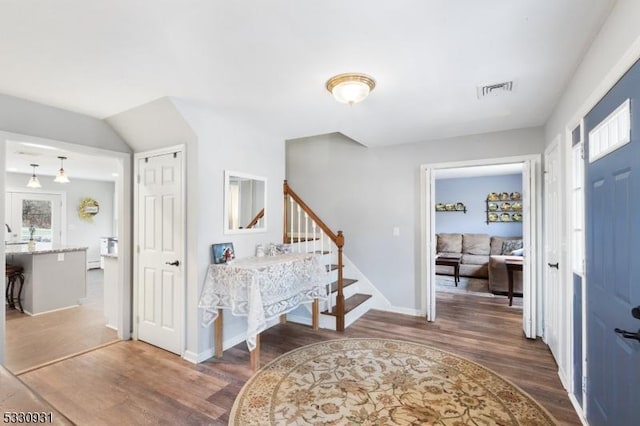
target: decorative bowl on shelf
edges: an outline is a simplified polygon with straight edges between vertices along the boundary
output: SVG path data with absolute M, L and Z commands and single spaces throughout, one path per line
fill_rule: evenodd
M 508 213 L 502 213 L 500 217 L 500 220 L 503 222 L 507 222 L 512 220 L 511 217 L 512 216 Z
M 453 211 L 454 209 L 454 204 L 452 203 L 448 203 L 445 205 L 445 209 L 448 211 Z
M 436 211 L 445 211 L 445 205 L 442 203 L 437 203 L 435 207 Z
M 500 194 L 500 200 L 503 201 L 508 200 L 510 199 L 510 195 L 508 193 L 504 192 Z
M 456 202 L 455 209 L 457 211 L 463 211 L 465 208 L 464 204 L 460 202 L 458 202 L 457 204 Z
M 520 213 L 514 213 L 512 216 L 513 221 L 521 222 L 522 220 L 522 214 Z
M 521 198 L 521 193 L 519 192 L 512 192 L 510 195 L 510 199 L 513 200 L 520 200 Z
M 498 210 L 498 206 L 497 203 L 493 203 L 493 202 L 488 204 L 488 210 L 491 211 L 496 211 Z
M 499 200 L 499 197 L 497 193 L 493 192 L 492 192 L 488 194 L 487 199 L 489 201 L 495 201 Z
M 512 210 L 517 211 L 521 211 L 522 209 L 522 204 L 519 202 L 516 202 L 512 203 Z
M 489 213 L 487 217 L 489 222 L 494 222 L 498 221 L 498 214 L 496 213 Z
M 510 211 L 512 209 L 512 205 L 510 203 L 506 202 L 502 203 L 500 208 L 501 208 L 502 211 Z

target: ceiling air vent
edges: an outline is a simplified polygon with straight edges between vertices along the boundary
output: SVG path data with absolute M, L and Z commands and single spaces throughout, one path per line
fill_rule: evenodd
M 491 96 L 498 96 L 507 93 L 512 92 L 514 86 L 513 81 L 508 81 L 499 83 L 486 85 L 477 87 L 477 95 L 479 99 Z

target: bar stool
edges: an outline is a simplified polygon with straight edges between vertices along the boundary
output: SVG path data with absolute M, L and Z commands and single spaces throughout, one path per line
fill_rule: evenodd
M 6 302 L 10 308 L 16 308 L 15 302 L 17 302 L 18 307 L 23 314 L 24 312 L 23 307 L 21 301 L 21 296 L 23 288 L 24 282 L 24 278 L 23 269 L 21 266 L 13 265 L 6 264 L 5 273 L 5 278 L 8 279 L 8 282 L 5 293 Z M 17 298 L 15 298 L 15 285 L 18 278 L 20 281 Z

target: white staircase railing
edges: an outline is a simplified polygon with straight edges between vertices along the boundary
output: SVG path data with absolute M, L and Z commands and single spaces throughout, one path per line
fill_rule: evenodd
M 335 233 L 320 219 L 288 185 L 286 180 L 283 186 L 285 209 L 283 243 L 291 244 L 292 251 L 303 252 L 317 252 L 329 255 L 330 259 L 335 255 L 337 262 L 337 287 L 335 315 L 337 331 L 344 331 L 345 325 L 345 312 L 343 284 L 343 257 L 344 236 L 341 230 Z

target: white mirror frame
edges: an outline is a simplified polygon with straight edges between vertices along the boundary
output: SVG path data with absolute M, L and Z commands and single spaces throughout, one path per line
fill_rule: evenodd
M 223 233 L 227 235 L 234 234 L 262 233 L 267 231 L 267 218 L 268 214 L 267 203 L 267 178 L 239 172 L 225 170 L 224 183 L 224 193 L 223 220 Z M 229 207 L 231 204 L 231 200 L 230 181 L 231 177 L 237 177 L 255 180 L 264 182 L 264 207 L 265 211 L 262 220 L 263 226 L 258 228 L 230 229 L 229 224 Z

